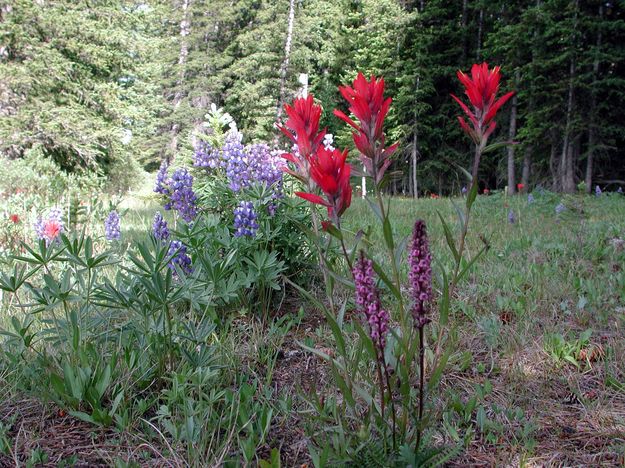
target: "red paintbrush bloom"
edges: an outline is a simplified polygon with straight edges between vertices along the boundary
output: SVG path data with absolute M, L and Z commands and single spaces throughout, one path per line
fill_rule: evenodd
M 316 152 L 326 133 L 325 129 L 319 131 L 319 123 L 322 110 L 321 106 L 315 104 L 312 95 L 302 98 L 298 98 L 294 100 L 292 105 L 285 104 L 284 108 L 288 118 L 283 126 L 277 127 L 298 147 L 298 154 L 285 153 L 283 156 L 287 161 L 294 163 L 297 169 L 294 171 L 287 169 L 284 170 L 305 182 L 309 180 L 309 158 Z
M 484 146 L 489 137 L 495 129 L 496 123 L 493 119 L 500 108 L 515 92 L 509 92 L 497 100 L 495 99 L 499 89 L 500 75 L 500 67 L 496 66 L 490 71 L 486 62 L 485 62 L 479 65 L 474 63 L 471 70 L 471 77 L 458 70 L 457 75 L 465 89 L 466 94 L 473 108 L 473 111 L 455 95 L 450 95 L 461 107 L 470 120 L 472 127 L 461 117 L 457 117 L 462 128 L 473 140 L 476 144 Z
M 340 93 L 350 105 L 349 110 L 357 119 L 357 123 L 339 110 L 334 110 L 334 114 L 349 125 L 354 128 L 353 139 L 355 145 L 361 154 L 361 159 L 368 174 L 374 177 L 376 184 L 381 181 L 385 171 L 390 164 L 390 157 L 399 144 L 395 144 L 385 148 L 385 135 L 383 131 L 384 120 L 389 110 L 392 101 L 391 98 L 384 98 L 384 82 L 383 78 L 378 79 L 373 75 L 369 82 L 360 72 L 353 82 L 353 87 L 345 86 L 339 86 Z
M 518 183 L 517 185 L 517 189 L 518 191 L 522 191 L 524 188 L 524 184 L 522 183 Z
M 48 220 L 44 226 L 43 233 L 46 239 L 51 241 L 55 239 L 61 232 L 62 228 L 61 224 L 55 220 Z
M 11 214 L 9 217 L 10 221 L 15 224 L 18 224 L 20 221 L 20 219 L 18 215 L 16 214 Z
M 324 205 L 328 208 L 328 213 L 330 217 L 340 217 L 346 209 L 350 206 L 351 202 L 352 188 L 350 184 L 350 180 L 351 166 L 346 162 L 347 154 L 347 150 L 341 151 L 337 149 L 329 150 L 319 146 L 315 157 L 310 158 L 310 174 L 311 178 L 321 190 L 326 197 L 325 199 L 318 195 L 312 193 L 296 192 L 297 195 L 313 203 Z

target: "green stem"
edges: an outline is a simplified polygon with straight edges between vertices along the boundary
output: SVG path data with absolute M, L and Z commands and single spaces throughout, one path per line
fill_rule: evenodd
M 387 245 L 389 252 L 393 274 L 396 286 L 399 292 L 401 289 L 401 283 L 398 266 L 395 260 L 395 253 L 391 247 L 392 246 Z M 381 212 L 383 225 L 387 218 L 387 214 L 385 210 L 381 192 L 376 184 L 374 183 L 375 192 Z M 403 327 L 406 321 L 403 300 L 401 293 L 398 298 L 399 303 L 400 315 L 400 321 L 402 325 L 402 330 L 403 332 Z
M 396 414 L 395 407 L 392 390 L 388 369 L 384 361 L 383 361 L 385 377 L 391 406 L 392 424 L 392 430 L 393 450 L 396 451 Z
M 419 401 L 417 429 L 417 433 L 415 447 L 415 452 L 417 454 L 421 443 L 422 429 L 422 422 L 424 406 L 424 376 L 425 372 L 424 365 L 425 361 L 424 356 L 424 328 L 422 325 L 419 329 Z
M 340 218 L 336 216 L 336 220 L 337 228 L 341 234 L 340 241 L 342 249 L 342 251 L 348 265 L 350 272 L 353 270 L 353 267 L 346 248 L 342 234 L 340 223 Z
M 165 324 L 167 329 L 166 331 L 169 350 L 168 348 L 168 356 L 169 366 L 171 370 L 173 367 L 173 349 L 172 326 L 172 321 L 169 310 L 168 305 L 164 305 L 164 313 L 166 322 Z

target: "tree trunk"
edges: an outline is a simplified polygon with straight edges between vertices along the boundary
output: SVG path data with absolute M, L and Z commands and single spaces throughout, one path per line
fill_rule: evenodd
M 481 7 L 479 13 L 479 18 L 478 29 L 477 40 L 476 61 L 480 61 L 480 56 L 482 41 L 483 24 L 484 16 L 484 11 L 483 7 Z
M 575 105 L 575 97 L 574 93 L 576 72 L 575 52 L 573 48 L 570 59 L 569 70 L 569 79 L 567 105 L 566 121 L 560 168 L 560 173 L 562 190 L 567 193 L 574 193 L 575 189 L 573 165 L 573 149 L 571 146 L 571 131 L 573 110 Z M 574 18 L 574 30 L 577 26 L 577 19 L 579 7 L 579 0 L 576 0 Z M 575 47 L 575 37 L 571 37 L 571 47 Z
M 419 198 L 418 197 L 417 172 L 418 142 L 417 117 L 416 106 L 416 102 L 415 104 L 413 132 L 412 159 L 412 194 L 415 199 Z M 416 83 L 415 96 L 418 96 L 418 93 L 420 81 L 420 77 L 417 77 Z
M 508 194 L 512 195 L 516 193 L 515 166 L 515 145 L 510 144 L 507 148 L 507 174 Z M 515 94 L 512 99 L 512 105 L 510 114 L 509 133 L 509 141 L 512 142 L 516 136 L 517 114 L 517 109 L 518 103 L 517 94 Z M 518 83 L 520 78 L 518 68 L 515 73 L 515 83 Z
M 590 195 L 593 181 L 593 171 L 594 155 L 596 143 L 596 86 L 599 70 L 599 60 L 597 56 L 593 63 L 593 82 L 591 92 L 590 117 L 588 131 L 588 142 L 587 159 L 585 177 L 585 189 L 587 194 Z M 602 35 L 601 30 L 598 33 L 596 42 L 597 54 L 598 56 L 602 41 Z M 603 3 L 599 7 L 599 17 L 603 19 Z
M 557 152 L 558 148 L 557 145 L 558 137 L 557 132 L 555 129 L 550 132 L 551 134 L 551 146 L 549 164 L 550 171 L 552 178 L 552 190 L 557 191 L 561 190 L 559 173 L 559 169 L 557 166 Z
M 465 66 L 466 61 L 468 53 L 467 32 L 468 8 L 468 0 L 463 0 L 461 26 L 463 47 L 462 48 L 461 66 Z
M 524 188 L 527 192 L 529 189 L 529 180 L 531 169 L 531 154 L 533 149 L 531 146 L 527 146 L 525 150 L 524 155 L 522 171 L 522 183 L 524 186 Z
M 178 73 L 178 78 L 176 82 L 176 90 L 173 101 L 173 113 L 175 113 L 181 104 L 184 93 L 182 88 L 185 76 L 185 68 L 188 55 L 188 46 L 187 37 L 190 32 L 190 22 L 188 16 L 188 12 L 191 0 L 182 0 L 182 17 L 180 25 L 180 35 L 181 37 L 180 50 L 177 64 L 179 68 Z M 178 138 L 180 130 L 180 124 L 176 121 L 172 126 L 171 131 L 170 150 L 167 156 L 168 164 L 177 153 L 178 147 Z
M 569 69 L 569 82 L 567 102 L 566 120 L 560 163 L 559 167 L 560 185 L 562 191 L 568 193 L 574 192 L 574 187 L 571 187 L 569 183 L 568 172 L 570 163 L 569 159 L 572 155 L 570 149 L 571 144 L 570 139 L 572 113 L 574 104 L 574 88 L 575 66 L 575 60 L 571 57 Z
M 282 114 L 285 98 L 286 80 L 290 57 L 294 22 L 295 16 L 295 0 L 290 0 L 289 7 L 289 12 L 287 32 L 285 47 L 285 53 L 283 62 L 280 71 L 280 91 L 278 105 L 276 115 L 276 120 L 279 121 Z

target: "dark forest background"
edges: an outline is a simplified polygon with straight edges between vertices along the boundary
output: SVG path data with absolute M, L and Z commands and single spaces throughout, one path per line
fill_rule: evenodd
M 455 73 L 483 60 L 503 68 L 502 91 L 517 89 L 517 95 L 500 113 L 496 139 L 520 142 L 489 154 L 481 170 L 480 185 L 492 189 L 523 183 L 527 188 L 538 185 L 565 192 L 597 186 L 612 191 L 625 184 L 625 116 L 625 1 L 563 0 L 502 1 L 494 0 L 359 0 L 209 0 L 93 1 L 0 0 L 0 154 L 7 159 L 32 155 L 50 159 L 67 171 L 97 171 L 113 179 L 127 177 L 136 170 L 157 168 L 161 160 L 189 156 L 194 136 L 212 103 L 221 106 L 235 118 L 248 141 L 276 139 L 274 124 L 281 116 L 281 107 L 301 91 L 300 74 L 307 73 L 310 91 L 325 109 L 323 123 L 342 145 L 350 145 L 349 131 L 330 111 L 344 105 L 336 87 L 353 79 L 358 71 L 383 76 L 394 102 L 389 118 L 389 139 L 402 142 L 393 167 L 399 173 L 388 189 L 397 194 L 458 193 L 464 178 L 455 165 L 468 165 L 470 145 L 454 118 L 462 112 L 448 94 L 461 92 Z

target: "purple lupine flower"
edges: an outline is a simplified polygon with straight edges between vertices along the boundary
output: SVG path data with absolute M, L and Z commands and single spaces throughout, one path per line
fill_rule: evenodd
M 110 241 L 113 240 L 119 240 L 121 236 L 120 225 L 120 217 L 117 211 L 113 210 L 109 214 L 106 219 L 104 224 L 105 232 L 105 238 Z
M 556 215 L 558 215 L 562 213 L 562 212 L 566 210 L 565 204 L 559 203 L 555 208 Z
M 45 217 L 40 217 L 35 221 L 34 226 L 35 233 L 38 239 L 42 239 L 45 240 L 47 245 L 57 240 L 64 230 L 64 225 L 62 219 L 62 212 L 60 208 L 56 207 L 51 207 Z
M 184 273 L 188 274 L 192 272 L 192 263 L 191 259 L 187 254 L 187 248 L 182 242 L 178 240 L 173 240 L 170 244 L 168 252 L 168 256 L 173 256 L 168 265 L 176 274 L 175 266 L 178 266 Z
M 222 161 L 221 153 L 218 148 L 213 148 L 209 142 L 205 141 L 200 141 L 195 149 L 193 157 L 193 165 L 196 167 L 201 167 L 209 170 L 213 170 L 223 166 L 223 159 Z
M 530 193 L 527 198 L 527 203 L 530 204 L 534 203 L 535 199 L 533 195 Z
M 387 311 L 383 309 L 374 277 L 373 262 L 362 253 L 354 265 L 352 272 L 354 278 L 356 293 L 355 293 L 358 312 L 362 313 L 369 326 L 369 335 L 379 351 L 379 359 L 383 356 L 388 329 L 389 315 Z
M 600 185 L 596 185 L 595 190 L 595 195 L 598 197 L 602 195 L 602 191 L 600 187 L 598 186 Z
M 159 240 L 164 241 L 169 240 L 170 234 L 167 223 L 163 218 L 162 214 L 159 212 L 157 212 L 154 217 L 152 229 L 154 237 Z
M 508 221 L 510 224 L 514 224 L 516 220 L 515 215 L 513 210 L 509 210 L 508 215 Z
M 175 171 L 170 180 L 168 189 L 169 201 L 163 206 L 167 210 L 173 209 L 179 212 L 182 218 L 187 222 L 191 222 L 197 215 L 197 207 L 196 202 L 197 198 L 192 188 L 193 182 L 193 178 L 186 168 L 180 168 Z
M 248 236 L 253 237 L 255 236 L 259 226 L 257 222 L 257 215 L 254 209 L 253 203 L 249 201 L 241 201 L 234 211 L 234 225 L 235 231 L 234 236 L 237 237 Z
M 622 187 L 619 186 L 618 191 L 617 189 L 617 193 L 622 194 L 623 194 L 623 191 Z
M 156 176 L 155 185 L 153 191 L 164 195 L 168 195 L 168 178 L 167 174 L 169 166 L 164 159 L 161 164 L 158 172 Z
M 432 274 L 431 263 L 432 258 L 429 248 L 426 226 L 424 220 L 417 220 L 414 225 L 412 241 L 408 257 L 410 290 L 413 301 L 412 313 L 415 327 L 420 328 L 426 325 L 430 320 L 428 316 L 428 303 L 432 298 L 432 289 L 431 278 Z
M 222 155 L 225 162 L 226 174 L 229 181 L 229 186 L 234 192 L 238 192 L 243 188 L 249 186 L 248 161 L 248 156 L 242 143 L 242 134 L 235 130 L 231 130 L 226 135 L 225 142 L 222 149 Z
M 461 190 L 462 195 L 466 195 L 468 190 L 467 191 L 467 187 L 465 186 L 463 186 Z
M 282 168 L 283 164 L 281 156 L 282 152 L 272 151 L 266 144 L 254 144 L 247 147 L 248 157 L 248 174 L 250 177 L 250 182 L 258 182 L 263 183 L 268 187 L 282 184 Z

